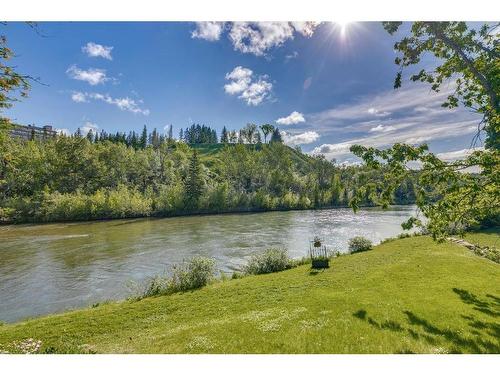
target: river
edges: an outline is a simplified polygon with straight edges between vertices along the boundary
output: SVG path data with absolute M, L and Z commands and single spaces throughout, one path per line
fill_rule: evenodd
M 87 306 L 99 301 L 123 299 L 131 294 L 135 285 L 143 285 L 148 278 L 166 272 L 172 265 L 197 255 L 215 258 L 219 269 L 230 273 L 241 268 L 251 255 L 270 247 L 283 247 L 288 249 L 291 256 L 297 258 L 307 255 L 310 240 L 315 236 L 321 237 L 328 248 L 345 252 L 349 238 L 359 235 L 369 238 L 376 243 L 402 232 L 400 224 L 416 211 L 414 206 L 397 206 L 387 210 L 372 208 L 362 210 L 355 215 L 350 209 L 335 209 L 180 217 L 172 218 L 135 219 L 35 225 L 16 225 L 0 227 L 0 321 L 11 322 L 30 317 Z

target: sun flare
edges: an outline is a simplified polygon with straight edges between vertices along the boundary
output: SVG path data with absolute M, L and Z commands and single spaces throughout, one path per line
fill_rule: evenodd
M 346 34 L 348 30 L 349 26 L 352 22 L 353 21 L 343 20 L 332 21 L 333 26 L 339 31 L 341 36 L 344 37 Z

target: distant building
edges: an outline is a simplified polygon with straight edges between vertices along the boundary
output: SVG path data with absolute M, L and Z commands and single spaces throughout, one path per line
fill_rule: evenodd
M 48 125 L 41 127 L 37 127 L 33 125 L 24 126 L 24 125 L 13 124 L 12 129 L 10 129 L 10 134 L 12 137 L 25 139 L 26 140 L 42 140 L 54 137 L 57 135 L 57 131 L 53 130 L 52 126 Z

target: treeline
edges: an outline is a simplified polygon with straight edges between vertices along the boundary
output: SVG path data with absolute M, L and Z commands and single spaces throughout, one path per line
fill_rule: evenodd
M 261 144 L 262 142 L 267 143 L 267 137 L 270 136 L 270 143 L 276 143 L 274 142 L 282 143 L 283 141 L 279 128 L 269 124 L 264 124 L 260 126 L 250 123 L 240 130 L 229 130 L 224 126 L 221 133 L 220 143 L 226 144 L 231 143 Z M 264 140 L 261 139 L 263 134 Z
M 129 145 L 125 142 L 108 139 L 91 140 L 82 136 L 65 137 L 61 136 L 43 142 L 14 139 L 4 134 L 0 138 L 0 222 L 38 222 L 148 216 L 165 216 L 194 213 L 211 213 L 237 211 L 293 209 L 346 206 L 352 197 L 362 192 L 362 205 L 372 205 L 375 191 L 370 190 L 376 184 L 366 184 L 367 180 L 376 181 L 381 174 L 356 166 L 345 167 L 336 165 L 320 157 L 310 157 L 279 142 L 256 144 L 228 144 L 209 157 L 196 151 L 196 147 L 167 137 L 157 144 L 148 139 L 145 147 Z M 415 199 L 415 185 L 410 178 L 398 190 L 394 198 L 394 203 L 412 203 Z
M 180 129 L 179 140 L 189 144 L 214 144 L 218 143 L 227 144 L 243 143 L 248 144 L 258 144 L 267 143 L 268 136 L 270 136 L 270 143 L 277 142 L 282 143 L 283 141 L 279 128 L 269 124 L 265 124 L 258 126 L 249 122 L 246 126 L 239 130 L 229 130 L 224 126 L 221 132 L 220 140 L 217 136 L 217 132 L 209 126 L 194 124 L 184 130 L 185 129 Z
M 197 124 L 192 124 L 191 126 L 180 130 L 178 140 L 192 145 L 203 144 L 216 144 L 220 143 L 224 144 L 235 143 L 256 144 L 267 143 L 268 136 L 270 142 L 283 142 L 280 129 L 270 124 L 266 124 L 259 126 L 252 124 L 248 124 L 243 128 L 239 130 L 229 130 L 224 126 L 219 139 L 216 130 L 209 126 Z M 167 134 L 163 134 L 154 129 L 149 133 L 145 124 L 141 133 L 134 132 L 136 131 L 109 133 L 103 130 L 99 131 L 90 129 L 85 135 L 79 128 L 71 137 L 81 138 L 85 137 L 89 142 L 94 143 L 105 142 L 120 143 L 135 149 L 144 149 L 149 146 L 158 147 L 163 143 L 174 140 L 172 124 L 167 127 Z
M 181 129 L 179 136 L 180 140 L 184 141 L 189 144 L 214 144 L 218 143 L 218 140 L 216 131 L 208 126 L 198 124 L 194 124 L 190 127 L 185 129 L 186 130 Z
M 79 127 L 77 130 L 71 137 L 81 138 L 85 137 L 89 142 L 94 143 L 105 142 L 120 143 L 135 149 L 144 149 L 149 145 L 156 147 L 165 142 L 173 140 L 172 125 L 168 126 L 168 135 L 159 133 L 156 128 L 149 134 L 145 124 L 140 135 L 134 131 L 129 132 L 128 134 L 124 132 L 108 133 L 102 129 L 100 132 L 90 129 L 84 136 Z

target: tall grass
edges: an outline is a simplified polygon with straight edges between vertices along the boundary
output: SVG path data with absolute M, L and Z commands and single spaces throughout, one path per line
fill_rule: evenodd
M 293 267 L 295 262 L 289 257 L 286 249 L 271 248 L 260 254 L 253 255 L 245 268 L 245 272 L 248 274 L 264 274 L 282 271 Z
M 172 276 L 168 277 L 156 276 L 149 282 L 144 290 L 139 297 L 142 298 L 161 295 L 167 295 L 179 292 L 197 289 L 207 285 L 211 281 L 214 279 L 215 271 L 215 260 L 199 256 L 193 258 L 188 262 L 184 264 L 173 266 Z

